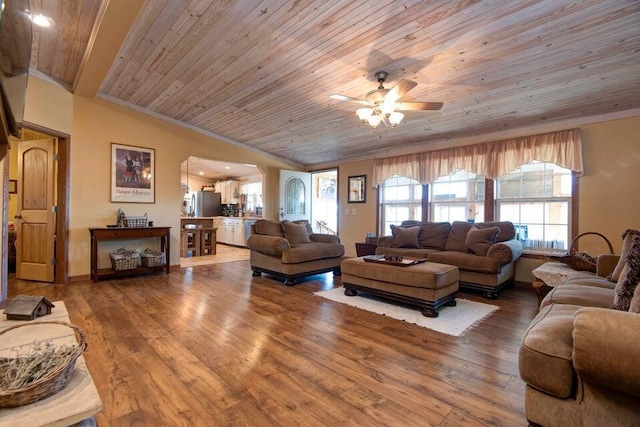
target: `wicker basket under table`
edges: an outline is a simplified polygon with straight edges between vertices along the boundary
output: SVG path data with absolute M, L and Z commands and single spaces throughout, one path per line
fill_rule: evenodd
M 165 265 L 165 257 L 164 253 L 158 251 L 154 251 L 144 250 L 140 255 L 141 262 L 142 266 L 149 267 L 157 267 Z
M 137 251 L 131 251 L 120 249 L 110 253 L 112 268 L 116 271 L 121 271 L 134 269 L 138 267 L 140 259 L 140 253 Z

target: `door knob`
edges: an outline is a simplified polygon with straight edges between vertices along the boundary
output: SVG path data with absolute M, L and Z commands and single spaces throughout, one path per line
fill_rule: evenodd
M 14 218 L 17 219 L 22 219 L 22 216 L 20 215 L 15 215 Z

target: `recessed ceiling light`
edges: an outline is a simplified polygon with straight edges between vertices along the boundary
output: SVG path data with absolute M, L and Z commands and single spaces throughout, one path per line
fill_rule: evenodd
M 202 176 L 203 174 L 204 176 L 204 172 L 201 171 L 197 173 Z
M 36 14 L 38 15 L 30 15 L 30 18 L 35 25 L 42 27 L 49 27 L 55 24 L 54 20 L 53 19 L 41 14 Z
M 226 171 L 227 170 L 231 169 L 231 167 L 229 166 L 225 166 Z

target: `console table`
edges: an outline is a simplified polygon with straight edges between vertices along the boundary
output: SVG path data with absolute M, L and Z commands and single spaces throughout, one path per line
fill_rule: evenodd
M 117 277 L 149 272 L 165 270 L 167 274 L 170 272 L 170 231 L 171 227 L 109 227 L 107 228 L 89 228 L 91 236 L 91 279 L 95 282 L 101 279 Z M 98 245 L 100 241 L 111 240 L 134 239 L 141 239 L 144 238 L 160 238 L 161 251 L 165 252 L 165 266 L 149 267 L 140 266 L 134 269 L 120 271 L 116 271 L 112 268 L 98 269 Z

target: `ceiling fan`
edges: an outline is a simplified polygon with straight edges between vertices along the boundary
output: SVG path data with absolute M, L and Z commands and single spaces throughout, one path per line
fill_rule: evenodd
M 356 113 L 362 122 L 370 125 L 375 128 L 381 123 L 391 127 L 396 127 L 405 115 L 395 110 L 405 111 L 408 110 L 440 110 L 444 104 L 440 102 L 403 102 L 399 100 L 418 84 L 414 81 L 405 79 L 400 80 L 392 89 L 385 89 L 383 85 L 384 81 L 388 78 L 389 73 L 384 71 L 378 71 L 374 74 L 379 84 L 378 88 L 367 93 L 365 99 L 360 99 L 338 94 L 331 94 L 330 98 L 343 101 L 353 102 L 368 106 L 368 108 L 359 108 Z

